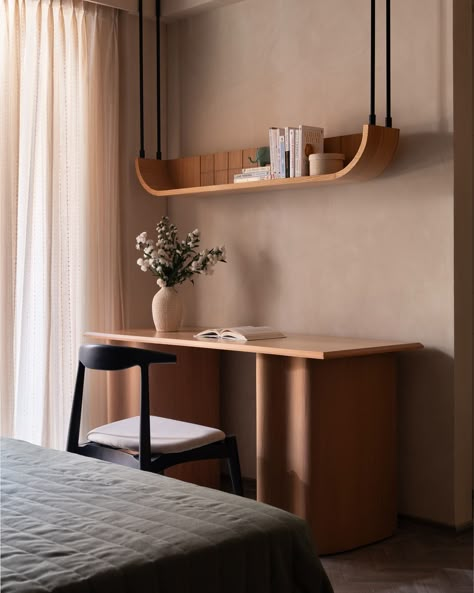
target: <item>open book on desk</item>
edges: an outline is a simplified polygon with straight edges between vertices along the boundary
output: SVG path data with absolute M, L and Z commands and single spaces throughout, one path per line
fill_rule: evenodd
M 193 336 L 197 338 L 207 338 L 233 340 L 244 341 L 263 339 L 283 338 L 286 337 L 283 333 L 267 326 L 241 326 L 239 327 L 212 329 L 204 330 Z

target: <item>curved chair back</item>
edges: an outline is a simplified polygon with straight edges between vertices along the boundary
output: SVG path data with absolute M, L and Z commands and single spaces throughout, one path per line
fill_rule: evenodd
M 135 366 L 141 366 L 156 363 L 175 363 L 177 359 L 175 355 L 133 347 L 93 344 L 88 344 L 80 346 L 79 353 L 79 361 L 87 368 L 97 370 L 120 370 L 129 368 Z

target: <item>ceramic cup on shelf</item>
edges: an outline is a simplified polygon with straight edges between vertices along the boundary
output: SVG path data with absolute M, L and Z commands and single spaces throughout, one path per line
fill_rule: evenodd
M 310 176 L 327 174 L 336 172 L 343 169 L 345 155 L 341 153 L 315 153 L 309 155 L 309 171 Z

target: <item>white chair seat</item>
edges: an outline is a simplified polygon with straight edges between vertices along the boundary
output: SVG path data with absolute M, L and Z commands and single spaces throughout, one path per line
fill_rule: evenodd
M 225 433 L 217 429 L 190 423 L 150 415 L 151 452 L 155 454 L 177 453 L 197 448 L 215 442 L 225 440 Z M 89 441 L 119 449 L 139 450 L 139 429 L 140 417 L 136 416 L 104 425 L 91 430 L 88 434 Z

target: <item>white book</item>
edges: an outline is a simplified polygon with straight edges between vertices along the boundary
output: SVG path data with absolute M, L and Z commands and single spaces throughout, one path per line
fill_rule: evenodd
M 277 178 L 279 169 L 278 152 L 278 129 L 275 127 L 270 127 L 269 130 L 269 138 L 270 156 L 270 160 L 271 174 L 272 178 Z
M 243 174 L 248 173 L 258 173 L 263 172 L 270 173 L 271 171 L 271 166 L 269 165 L 264 165 L 266 166 L 251 167 L 247 168 L 243 168 L 242 171 Z
M 285 132 L 285 173 L 284 177 L 290 177 L 290 127 L 287 126 L 284 128 Z
M 284 128 L 273 127 L 269 129 L 270 158 L 271 162 L 271 172 L 272 178 L 279 178 L 285 176 L 283 168 L 283 176 L 282 173 L 280 153 L 280 140 L 282 135 L 284 140 Z
M 298 127 L 295 131 L 295 177 L 300 177 L 301 175 L 301 147 L 300 149 L 301 144 L 300 140 L 301 136 L 301 131 Z
M 295 137 L 296 129 L 292 127 L 289 131 L 289 140 L 290 148 L 289 152 L 290 156 L 289 161 L 290 168 L 290 172 L 289 176 L 291 177 L 295 177 Z
M 241 175 L 238 174 L 234 175 L 234 183 L 255 182 L 265 180 L 270 180 L 272 175 L 268 174 L 267 174 L 263 176 L 253 176 Z
M 238 173 L 234 174 L 234 178 L 252 177 L 256 178 L 260 178 L 268 176 L 270 173 L 267 171 L 256 171 L 258 172 L 254 172 Z
M 282 338 L 286 337 L 284 334 L 268 326 L 238 326 L 240 327 L 207 329 L 200 332 L 193 337 L 198 338 L 202 338 L 219 339 L 239 341 L 247 341 L 263 339 L 267 339 Z
M 285 173 L 286 169 L 285 164 L 285 138 L 284 129 L 283 132 L 279 137 L 279 172 L 278 177 L 281 178 L 285 178 L 286 174 Z
M 299 125 L 298 130 L 299 130 L 297 146 L 295 143 L 295 154 L 298 153 L 298 158 L 295 162 L 295 176 L 305 176 L 309 175 L 309 158 L 305 148 L 309 145 L 311 153 L 320 153 L 324 152 L 324 129 L 320 127 L 309 126 L 305 125 Z

